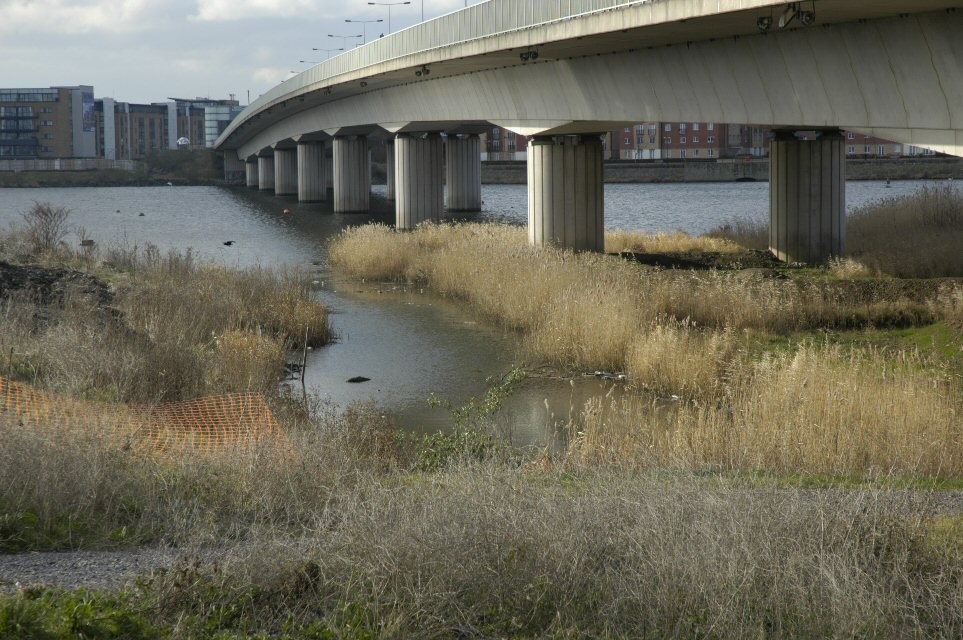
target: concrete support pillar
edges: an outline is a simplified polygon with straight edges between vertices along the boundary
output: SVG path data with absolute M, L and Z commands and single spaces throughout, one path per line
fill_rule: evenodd
M 370 166 L 370 158 L 367 138 L 363 136 L 336 136 L 333 141 L 333 153 L 334 213 L 369 211 L 370 206 L 370 187 L 371 183 Z
M 299 142 L 297 148 L 297 190 L 299 202 L 317 202 L 326 200 L 326 190 L 324 182 L 324 142 Z
M 260 191 L 273 191 L 275 186 L 274 156 L 267 157 L 258 157 L 258 186 Z
M 224 180 L 229 183 L 239 184 L 246 181 L 246 173 L 245 162 L 238 157 L 235 151 L 231 150 L 226 150 L 223 155 L 224 161 Z
M 530 139 L 528 149 L 528 227 L 530 243 L 537 246 L 549 245 L 570 248 L 580 251 L 604 251 L 604 189 L 603 148 L 600 135 L 579 136 L 541 136 Z
M 396 188 L 395 183 L 396 179 L 395 156 L 395 147 L 394 140 L 386 140 L 386 178 L 387 192 L 386 196 L 387 200 L 392 201 L 396 200 Z
M 425 136 L 404 134 L 399 134 L 395 140 L 396 166 L 396 228 L 409 230 L 426 220 L 439 221 L 443 213 L 444 199 L 444 144 L 440 134 L 430 133 Z
M 288 195 L 293 195 L 297 193 L 297 178 L 298 174 L 297 165 L 297 153 L 296 149 L 276 149 L 274 155 L 275 183 L 275 195 L 279 196 Z
M 844 255 L 846 222 L 845 187 L 845 141 L 839 132 L 822 133 L 816 141 L 797 140 L 790 132 L 778 132 L 770 147 L 770 250 L 782 261 L 816 265 L 826 263 L 831 257 Z
M 470 135 L 462 137 L 449 136 L 447 140 L 447 207 L 449 211 L 481 211 L 481 154 L 480 139 L 478 135 Z
M 257 159 L 250 159 L 245 162 L 246 186 L 250 188 L 258 188 L 259 180 L 259 164 Z

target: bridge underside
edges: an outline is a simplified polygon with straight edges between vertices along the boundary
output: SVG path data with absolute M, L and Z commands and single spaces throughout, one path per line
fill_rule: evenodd
M 553 195 L 530 202 L 533 241 L 599 250 L 596 231 L 600 228 L 600 176 L 594 172 L 594 143 L 588 138 L 553 139 L 567 148 L 543 146 L 555 136 L 594 134 L 642 121 L 717 122 L 743 123 L 780 130 L 818 130 L 828 134 L 805 149 L 783 136 L 774 145 L 772 223 L 784 231 L 773 232 L 773 250 L 784 259 L 818 262 L 844 251 L 844 186 L 833 186 L 843 161 L 830 132 L 846 129 L 963 157 L 963 16 L 963 12 L 945 11 L 653 46 L 588 55 L 553 56 L 554 43 L 539 47 L 537 60 L 464 72 L 465 60 L 436 63 L 431 74 L 384 73 L 355 85 L 342 84 L 274 105 L 237 130 L 220 148 L 234 150 L 241 159 L 263 158 L 271 149 L 291 147 L 301 139 L 390 138 L 401 134 L 405 149 L 433 148 L 419 137 L 439 132 L 470 137 L 494 124 L 533 138 L 539 152 L 530 155 L 529 177 L 536 176 L 540 185 L 581 181 L 577 196 Z M 435 218 L 441 192 L 411 196 L 416 185 L 436 185 L 438 179 L 418 180 L 418 168 L 395 158 L 397 176 L 403 176 L 406 211 L 411 202 L 434 203 L 422 217 Z M 292 183 L 279 173 L 274 182 Z M 581 230 L 570 238 L 565 228 Z

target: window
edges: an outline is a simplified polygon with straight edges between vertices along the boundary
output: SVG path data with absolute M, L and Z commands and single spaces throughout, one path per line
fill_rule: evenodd
M 896 143 L 893 147 L 893 153 L 899 155 L 902 153 L 902 146 Z
M 679 140 L 680 144 L 686 144 L 687 140 L 685 136 L 681 136 Z
M 663 143 L 666 144 L 672 144 L 672 138 L 670 137 L 664 137 L 663 139 Z
M 848 132 L 847 135 L 847 139 L 850 140 L 854 140 L 855 138 L 855 133 L 851 132 Z
M 692 127 L 694 131 L 699 131 L 700 129 L 700 124 L 698 123 L 694 123 L 693 122 Z
M 669 123 L 668 123 L 664 125 L 664 131 L 669 132 L 673 131 L 672 130 L 672 125 Z
M 629 137 L 625 137 L 624 140 L 624 145 L 628 146 L 631 144 L 631 140 Z
M 693 152 L 693 154 L 695 157 L 699 157 L 700 153 L 700 151 L 699 149 L 695 149 Z
M 656 142 L 656 136 L 654 135 L 650 135 L 649 138 L 649 143 L 651 144 L 655 144 Z
M 710 157 L 714 157 L 714 149 L 711 149 L 711 148 L 707 150 L 707 156 Z
M 864 145 L 864 153 L 868 155 L 871 154 L 871 145 Z
M 855 145 L 849 145 L 847 148 L 847 154 L 852 155 L 856 154 L 855 153 Z
M 44 133 L 43 135 L 43 139 L 47 140 L 51 140 L 54 138 L 53 134 L 49 133 Z
M 42 120 L 40 124 L 44 126 L 53 126 L 54 124 L 54 122 L 50 120 Z
M 884 145 L 879 145 L 878 148 L 878 155 L 883 156 L 887 155 L 886 154 L 886 146 Z
M 681 159 L 685 159 L 686 157 L 686 151 L 687 150 L 684 149 L 680 150 L 680 157 Z
M 698 136 L 693 136 L 692 141 L 694 143 L 699 143 L 700 141 L 700 137 Z
M 628 127 L 624 128 L 624 133 L 630 133 L 630 129 L 631 128 Z
M 708 123 L 707 126 L 707 130 L 712 131 L 714 131 L 715 127 L 715 124 L 713 123 Z
M 679 128 L 680 133 L 685 133 L 687 129 L 687 125 L 684 123 L 680 123 Z
M 715 141 L 715 137 L 713 136 L 707 136 L 707 143 L 710 144 L 714 143 Z

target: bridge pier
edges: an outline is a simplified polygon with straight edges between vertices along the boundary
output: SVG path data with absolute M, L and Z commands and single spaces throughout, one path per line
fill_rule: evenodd
M 258 166 L 258 187 L 260 191 L 273 191 L 275 186 L 275 178 L 274 157 L 273 156 L 259 156 L 257 160 Z
M 779 131 L 770 146 L 770 251 L 781 260 L 816 265 L 823 264 L 831 258 L 845 255 L 846 214 L 845 195 L 845 140 L 840 132 L 824 132 L 814 141 L 798 140 L 791 132 Z
M 386 141 L 386 181 L 387 191 L 386 196 L 387 200 L 392 201 L 396 200 L 395 151 L 395 146 L 393 138 Z
M 275 149 L 274 156 L 275 186 L 274 191 L 276 196 L 292 195 L 297 193 L 297 153 L 296 149 Z
M 245 170 L 246 186 L 250 188 L 258 189 L 258 163 L 257 159 L 249 159 L 245 161 Z
M 462 136 L 448 136 L 447 141 L 447 207 L 449 211 L 481 211 L 481 158 L 480 137 L 476 134 Z
M 604 185 L 603 148 L 600 135 L 537 136 L 530 139 L 528 149 L 528 229 L 530 244 L 538 246 L 557 246 L 583 251 L 604 251 Z
M 362 212 L 370 210 L 370 188 L 371 182 L 368 140 L 365 136 L 336 136 L 333 140 L 333 173 L 334 201 L 333 208 L 335 213 Z
M 412 230 L 420 223 L 427 220 L 437 221 L 441 219 L 444 207 L 444 143 L 439 133 L 431 133 L 424 135 L 398 134 L 395 141 L 396 203 L 396 229 Z
M 297 146 L 297 193 L 299 202 L 317 202 L 326 200 L 324 142 L 299 142 Z
M 224 166 L 224 178 L 226 182 L 233 183 L 242 183 L 246 178 L 246 173 L 245 162 L 238 157 L 235 150 L 228 150 L 223 154 Z

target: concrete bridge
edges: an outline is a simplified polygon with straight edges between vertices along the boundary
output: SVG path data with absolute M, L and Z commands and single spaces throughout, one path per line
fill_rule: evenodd
M 396 225 L 406 230 L 444 213 L 443 186 L 447 181 L 449 211 L 480 208 L 480 132 L 496 125 L 529 137 L 529 237 L 533 244 L 554 244 L 582 250 L 603 250 L 602 132 L 645 121 L 732 122 L 768 127 L 778 132 L 771 144 L 770 248 L 783 260 L 817 263 L 845 252 L 845 145 L 840 128 L 963 156 L 963 13 L 959 0 L 810 0 L 799 2 L 742 0 L 491 0 L 387 36 L 345 53 L 289 79 L 258 98 L 222 133 L 215 146 L 225 153 L 226 172 L 245 174 L 248 185 L 309 201 L 325 199 L 326 183 L 332 184 L 335 212 L 368 210 L 370 187 L 369 142 L 384 139 L 388 144 L 388 193 L 396 203 Z M 820 134 L 815 141 L 798 140 L 793 132 L 816 130 Z

